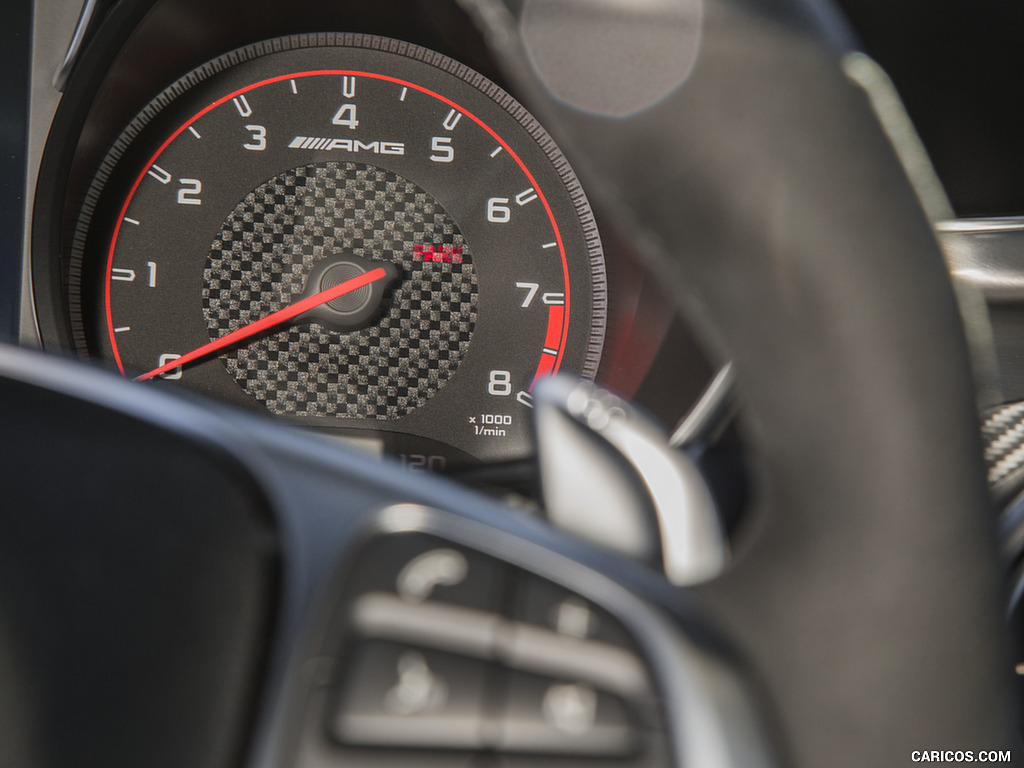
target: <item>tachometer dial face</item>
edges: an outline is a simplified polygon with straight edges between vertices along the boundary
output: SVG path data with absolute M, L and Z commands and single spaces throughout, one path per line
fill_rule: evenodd
M 596 227 L 582 191 L 564 158 L 537 122 L 508 95 L 480 75 L 437 53 L 396 41 L 369 36 L 313 35 L 270 40 L 224 56 L 187 75 L 150 104 L 124 133 L 97 174 L 80 217 L 71 271 L 72 301 L 81 305 L 79 342 L 130 377 L 163 379 L 308 425 L 352 433 L 372 429 L 389 449 L 418 464 L 517 457 L 529 453 L 528 409 L 534 381 L 563 367 L 592 376 L 597 366 L 604 326 L 604 265 Z

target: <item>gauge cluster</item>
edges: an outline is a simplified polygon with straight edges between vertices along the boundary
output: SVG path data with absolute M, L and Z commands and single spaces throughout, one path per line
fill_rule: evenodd
M 125 376 L 201 392 L 219 400 L 341 437 L 360 438 L 415 465 L 438 469 L 531 456 L 531 388 L 541 378 L 563 370 L 600 381 L 639 401 L 672 426 L 700 392 L 712 372 L 688 327 L 622 238 L 605 221 L 573 170 L 571 147 L 558 147 L 506 85 L 469 19 L 455 3 L 423 3 L 419 19 L 393 13 L 389 3 L 305 6 L 298 12 L 269 4 L 263 13 L 225 13 L 235 23 L 220 27 L 195 0 L 116 4 L 97 24 L 67 84 L 42 163 L 32 235 L 36 312 L 43 344 L 94 358 Z

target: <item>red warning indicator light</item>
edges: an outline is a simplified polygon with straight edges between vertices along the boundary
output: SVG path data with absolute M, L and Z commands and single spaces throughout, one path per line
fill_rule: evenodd
M 460 246 L 442 245 L 437 246 L 432 245 L 414 244 L 414 257 L 419 260 L 426 262 L 463 263 L 462 252 L 464 248 Z

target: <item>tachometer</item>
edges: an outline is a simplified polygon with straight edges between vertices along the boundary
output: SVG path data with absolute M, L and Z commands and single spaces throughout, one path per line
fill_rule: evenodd
M 71 301 L 81 303 L 78 342 L 131 377 L 163 379 L 316 427 L 379 432 L 389 449 L 420 463 L 517 457 L 529 452 L 527 410 L 534 381 L 564 367 L 594 376 L 604 331 L 604 262 L 593 216 L 571 168 L 541 126 L 511 97 L 479 74 L 442 55 L 405 43 L 372 36 L 323 34 L 275 39 L 232 52 L 188 74 L 153 101 L 123 134 L 98 172 L 80 216 L 71 272 Z

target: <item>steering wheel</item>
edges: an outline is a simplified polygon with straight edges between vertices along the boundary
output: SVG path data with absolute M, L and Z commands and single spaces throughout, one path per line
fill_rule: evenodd
M 996 555 L 963 332 L 954 295 L 930 225 L 864 90 L 843 73 L 851 44 L 832 12 L 802 1 L 604 2 L 463 2 L 526 103 L 566 151 L 590 194 L 614 212 L 611 223 L 646 258 L 738 375 L 743 439 L 751 455 L 756 497 L 732 567 L 722 577 L 683 593 L 652 574 L 444 480 L 414 475 L 276 426 L 15 349 L 0 354 L 5 513 L 0 520 L 0 763 L 15 765 L 275 765 L 304 737 L 295 697 L 333 674 L 316 645 L 338 635 L 336 608 L 359 580 L 363 541 L 398 531 L 425 532 L 560 582 L 659 638 L 636 638 L 658 678 L 673 669 L 665 638 L 707 649 L 722 639 L 733 651 L 714 653 L 749 672 L 768 741 L 745 753 L 746 717 L 737 704 L 724 731 L 729 754 L 693 751 L 706 736 L 683 711 L 726 680 L 693 682 L 686 707 L 668 709 L 663 722 L 676 764 L 745 764 L 816 766 L 903 765 L 915 751 L 1011 750 L 1018 759 Z M 572 82 L 589 84 L 583 101 L 565 98 Z

